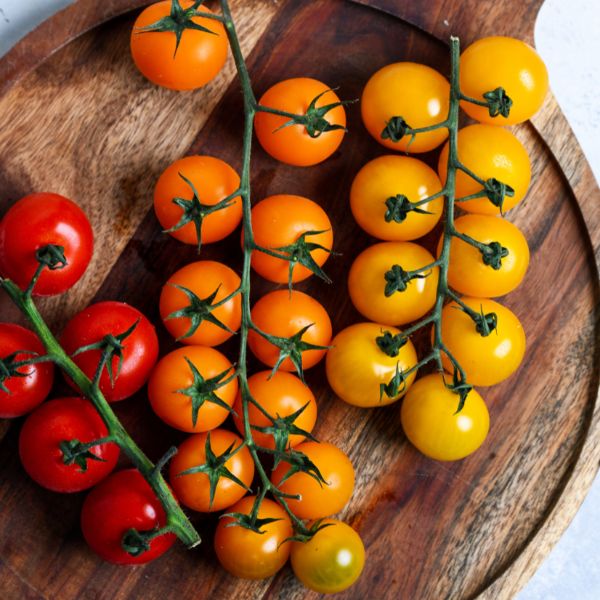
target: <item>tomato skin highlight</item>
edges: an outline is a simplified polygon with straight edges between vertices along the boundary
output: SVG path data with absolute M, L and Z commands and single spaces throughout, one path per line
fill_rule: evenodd
M 544 63 L 535 49 L 519 39 L 501 36 L 492 36 L 479 39 L 466 48 L 460 58 L 460 90 L 466 95 L 480 100 L 484 99 L 483 94 L 499 87 L 503 88 L 512 101 L 508 118 L 501 115 L 491 117 L 487 108 L 462 101 L 461 108 L 472 118 L 483 123 L 494 125 L 511 125 L 521 123 L 531 118 L 541 107 L 548 90 L 548 73 Z
M 390 357 L 377 346 L 376 339 L 384 331 L 388 331 L 393 335 L 400 333 L 399 329 L 374 323 L 357 323 L 347 327 L 338 333 L 331 342 L 332 348 L 328 351 L 326 359 L 326 370 L 328 382 L 337 396 L 349 404 L 362 407 L 382 407 L 399 400 L 411 386 L 416 376 L 416 372 L 411 373 L 406 379 L 406 387 L 396 396 L 392 398 L 380 393 L 380 385 L 389 383 L 394 376 L 397 368 L 404 372 L 417 365 L 417 355 L 413 344 L 409 339 L 400 350 L 398 356 Z
M 24 469 L 35 482 L 47 489 L 63 493 L 77 492 L 90 488 L 109 475 L 116 465 L 119 455 L 119 447 L 114 443 L 105 443 L 93 447 L 89 450 L 101 460 L 87 459 L 87 470 L 82 472 L 77 464 L 64 464 L 60 442 L 76 440 L 85 444 L 108 436 L 108 431 L 100 416 L 90 402 L 82 398 L 73 397 L 50 400 L 41 405 L 27 417 L 20 432 L 19 443 L 19 453 Z
M 163 507 L 150 486 L 136 469 L 127 469 L 116 472 L 106 479 L 89 493 L 84 502 L 81 515 L 81 526 L 84 538 L 91 549 L 103 559 L 114 564 L 127 565 L 144 564 L 154 560 L 166 552 L 176 542 L 176 536 L 172 532 L 153 538 L 150 542 L 150 549 L 136 557 L 129 554 L 121 547 L 123 536 L 132 528 L 142 532 L 166 526 L 166 517 Z
M 101 351 L 94 349 L 72 356 L 79 348 L 101 341 L 106 335 L 111 334 L 115 336 L 123 333 L 137 322 L 135 329 L 123 342 L 123 362 L 120 370 L 118 369 L 119 361 L 115 355 L 112 359 L 114 377 L 114 386 L 105 367 L 100 378 L 100 390 L 109 402 L 120 401 L 133 395 L 145 384 L 158 357 L 158 341 L 154 327 L 146 317 L 134 307 L 122 302 L 107 301 L 93 304 L 76 314 L 67 324 L 60 338 L 61 346 L 88 378 L 93 379 L 101 357 Z M 67 377 L 67 382 L 76 389 L 75 384 Z
M 373 138 L 387 148 L 404 152 L 419 153 L 430 151 L 439 146 L 449 136 L 446 128 L 416 134 L 411 142 L 411 135 L 405 135 L 397 142 L 380 137 L 392 117 L 402 117 L 410 128 L 414 129 L 433 125 L 446 120 L 449 109 L 450 86 L 448 81 L 437 71 L 425 65 L 409 62 L 400 62 L 385 66 L 371 76 L 363 91 L 361 101 L 361 110 L 363 123 Z
M 194 193 L 191 187 L 182 179 L 181 174 L 191 181 L 197 191 L 201 204 L 211 206 L 217 204 L 239 188 L 239 176 L 228 164 L 221 160 L 210 156 L 187 156 L 172 163 L 160 176 L 154 189 L 154 210 L 159 221 L 164 230 L 170 229 L 178 224 L 183 214 L 183 209 L 173 203 L 173 198 L 193 199 Z M 213 212 L 203 217 L 201 227 L 201 238 L 202 244 L 212 243 L 223 239 L 233 232 L 242 220 L 242 202 L 238 197 L 233 199 L 231 205 Z M 198 245 L 198 239 L 194 223 L 190 222 L 179 229 L 168 232 L 172 237 L 187 244 Z
M 263 199 L 252 207 L 252 224 L 255 242 L 260 246 L 273 250 L 290 245 L 297 241 L 303 233 L 320 230 L 322 233 L 305 236 L 306 242 L 318 244 L 331 251 L 333 243 L 332 225 L 326 213 L 318 204 L 307 198 L 293 195 L 276 195 Z M 252 266 L 257 273 L 266 279 L 278 283 L 289 283 L 289 262 L 266 254 L 255 249 L 252 253 Z M 292 282 L 302 281 L 313 275 L 312 271 L 297 262 L 293 268 Z M 331 254 L 325 250 L 317 249 L 310 252 L 313 259 L 321 267 Z
M 0 390 L 0 418 L 13 418 L 21 416 L 29 412 L 45 400 L 51 390 L 54 379 L 54 365 L 50 362 L 44 362 L 19 368 L 19 373 L 28 373 L 23 377 L 10 377 L 4 381 L 4 385 L 10 393 Z M 0 360 L 20 350 L 30 350 L 31 352 L 21 352 L 14 357 L 16 362 L 45 355 L 45 348 L 36 334 L 30 330 L 12 323 L 0 323 Z
M 348 502 L 354 489 L 355 475 L 353 466 L 349 458 L 343 451 L 332 444 L 325 442 L 315 442 L 309 441 L 296 446 L 295 451 L 305 454 L 317 467 L 327 484 L 321 484 L 314 478 L 306 473 L 300 472 L 296 473 L 281 483 L 290 468 L 290 464 L 283 459 L 273 472 L 271 478 L 273 484 L 286 494 L 302 496 L 300 500 L 292 499 L 287 500 L 290 510 L 301 519 L 318 519 L 330 516 L 339 512 Z
M 296 124 L 282 128 L 290 119 L 285 117 L 258 111 L 254 121 L 256 135 L 263 149 L 274 158 L 287 164 L 304 167 L 321 163 L 332 155 L 339 147 L 345 134 L 344 129 L 326 131 L 314 138 L 309 135 L 304 125 Z M 315 98 L 323 94 L 316 103 L 317 108 L 341 101 L 335 92 L 328 86 L 317 80 L 309 78 L 295 78 L 282 81 L 272 86 L 264 93 L 259 102 L 260 105 L 298 115 L 304 115 Z M 339 105 L 328 111 L 324 117 L 330 124 L 345 127 L 346 123 L 345 107 Z
M 321 525 L 329 525 L 321 529 L 308 543 L 293 542 L 291 553 L 291 565 L 295 575 L 306 587 L 316 592 L 324 594 L 340 592 L 348 588 L 356 582 L 362 572 L 365 561 L 365 551 L 363 542 L 357 532 L 348 525 L 340 521 L 332 519 L 324 519 Z
M 228 49 L 227 35 L 224 27 L 220 22 L 200 16 L 192 18 L 193 22 L 210 30 L 212 33 L 188 29 L 184 30 L 177 53 L 175 32 L 141 32 L 137 30 L 155 23 L 161 19 L 170 15 L 171 9 L 171 0 L 166 0 L 149 5 L 136 19 L 130 40 L 130 48 L 133 60 L 140 72 L 153 83 L 170 89 L 183 91 L 196 89 L 203 86 L 213 79 L 221 70 L 226 62 Z M 182 8 L 187 9 L 193 4 L 192 0 L 179 0 Z M 205 6 L 201 6 L 201 11 L 212 12 Z
M 13 280 L 23 291 L 27 288 L 39 264 L 35 256 L 37 250 L 49 244 L 62 246 L 67 263 L 65 267 L 52 270 L 44 268 L 34 288 L 34 296 L 49 296 L 63 293 L 77 282 L 84 273 L 91 259 L 93 251 L 93 234 L 91 226 L 85 214 L 79 206 L 70 200 L 60 195 L 52 193 L 35 193 L 24 197 L 11 206 L 0 223 L 0 272 L 3 277 Z
M 222 566 L 235 577 L 258 580 L 274 576 L 285 564 L 290 554 L 291 543 L 284 541 L 294 535 L 290 519 L 282 507 L 266 497 L 262 502 L 257 515 L 259 519 L 271 518 L 279 519 L 260 528 L 265 533 L 257 533 L 237 525 L 232 526 L 233 518 L 225 516 L 219 520 L 214 539 L 214 546 L 217 557 Z M 250 515 L 256 496 L 246 496 L 233 506 L 229 512 Z
M 458 414 L 459 396 L 447 388 L 441 374 L 435 373 L 421 378 L 416 381 L 403 399 L 401 411 L 401 423 L 407 438 L 420 452 L 432 459 L 443 461 L 459 460 L 471 454 L 483 444 L 489 429 L 489 414 L 485 403 L 476 390 L 472 389 L 469 393 L 462 409 Z M 446 375 L 447 381 L 452 382 L 451 375 Z

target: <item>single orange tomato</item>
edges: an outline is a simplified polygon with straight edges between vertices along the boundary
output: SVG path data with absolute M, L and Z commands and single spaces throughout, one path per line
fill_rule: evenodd
M 169 333 L 185 344 L 215 346 L 224 342 L 239 329 L 241 322 L 241 299 L 239 294 L 231 298 L 225 303 L 211 311 L 211 315 L 231 331 L 204 319 L 192 333 L 195 313 L 178 316 L 170 316 L 192 305 L 188 293 L 180 288 L 184 288 L 201 300 L 209 299 L 215 293 L 211 305 L 216 304 L 236 291 L 240 285 L 240 278 L 233 270 L 221 263 L 213 261 L 197 261 L 183 267 L 171 276 L 162 289 L 159 305 L 160 315 Z

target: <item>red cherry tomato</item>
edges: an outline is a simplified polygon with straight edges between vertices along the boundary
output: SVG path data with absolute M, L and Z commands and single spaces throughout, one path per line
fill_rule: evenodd
M 9 392 L 0 390 L 0 418 L 12 418 L 26 414 L 46 398 L 52 386 L 54 377 L 54 366 L 50 361 L 17 368 L 19 376 L 13 375 L 4 379 L 0 371 L 0 382 Z M 18 325 L 9 323 L 0 323 L 0 360 L 4 360 L 4 366 L 10 369 L 9 362 L 18 362 L 32 358 L 36 355 L 41 356 L 45 355 L 45 350 L 39 338 L 31 331 Z M 20 352 L 14 356 L 12 361 L 6 359 L 16 352 L 30 349 L 31 352 Z
M 174 534 L 166 534 L 155 537 L 149 541 L 149 549 L 137 556 L 133 556 L 124 550 L 122 545 L 125 535 L 132 529 L 141 532 L 148 532 L 163 527 L 166 523 L 166 517 L 163 507 L 150 486 L 136 469 L 126 469 L 113 474 L 90 492 L 84 502 L 81 515 L 81 526 L 84 538 L 92 550 L 103 559 L 116 564 L 142 564 L 150 562 L 163 554 L 172 546 L 176 539 Z
M 158 340 L 153 326 L 141 312 L 126 303 L 107 301 L 92 305 L 75 315 L 66 326 L 61 337 L 61 344 L 67 354 L 72 355 L 80 348 L 102 341 L 107 335 L 118 336 L 124 333 L 136 323 L 137 325 L 131 334 L 122 341 L 122 352 L 123 360 L 119 370 L 119 360 L 117 356 L 112 357 L 112 367 L 114 378 L 114 386 L 111 382 L 108 370 L 104 367 L 100 380 L 100 389 L 109 402 L 122 400 L 134 394 L 144 385 L 158 357 Z M 92 349 L 73 356 L 73 360 L 90 379 L 94 378 L 101 356 L 101 350 Z
M 34 294 L 42 296 L 60 294 L 73 286 L 84 273 L 91 259 L 93 250 L 93 232 L 86 215 L 77 204 L 62 196 L 51 193 L 37 193 L 26 196 L 14 204 L 5 215 L 0 225 L 0 271 L 3 276 L 12 280 L 23 289 L 27 288 L 39 264 L 36 258 L 36 251 L 45 246 L 51 244 L 63 247 L 66 266 L 52 270 L 47 268 L 43 270 L 34 288 Z
M 43 487 L 58 492 L 75 492 L 90 488 L 107 476 L 114 468 L 119 456 L 119 447 L 113 443 L 105 443 L 93 446 L 88 451 L 98 459 L 82 457 L 82 466 L 73 461 L 68 464 L 64 461 L 69 455 L 61 449 L 61 444 L 77 441 L 83 444 L 104 438 L 109 434 L 103 421 L 90 402 L 82 398 L 62 398 L 49 401 L 38 407 L 26 420 L 20 432 L 19 445 L 19 454 L 24 468 L 31 478 Z

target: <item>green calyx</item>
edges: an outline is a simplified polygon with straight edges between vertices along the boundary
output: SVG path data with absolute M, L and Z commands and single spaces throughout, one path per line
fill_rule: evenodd
M 326 481 L 318 468 L 310 459 L 307 455 L 294 449 L 290 449 L 284 454 L 283 461 L 289 464 L 290 468 L 284 475 L 279 482 L 279 486 L 295 474 L 301 472 L 307 474 L 318 482 L 321 486 L 324 484 L 329 486 L 329 482 Z
M 481 310 L 474 319 L 475 324 L 477 332 L 483 337 L 489 336 L 492 332 L 497 330 L 497 316 L 495 312 L 488 313 L 484 313 L 483 308 Z
M 147 26 L 135 29 L 137 34 L 167 32 L 174 33 L 176 38 L 174 57 L 176 56 L 181 40 L 184 31 L 187 29 L 199 31 L 214 35 L 218 35 L 215 32 L 193 21 L 193 18 L 203 16 L 202 12 L 198 10 L 204 0 L 196 0 L 188 9 L 183 9 L 179 0 L 172 0 L 170 14 Z
M 394 334 L 387 330 L 382 332 L 382 335 L 377 337 L 375 341 L 380 350 L 390 357 L 394 357 L 398 356 L 400 349 L 407 343 L 408 339 L 402 333 Z
M 222 517 L 229 517 L 233 519 L 232 523 L 227 523 L 226 527 L 230 527 L 239 526 L 262 535 L 267 531 L 262 528 L 271 523 L 281 520 L 277 518 L 259 518 L 258 514 L 262 501 L 264 498 L 264 492 L 258 494 L 255 499 L 252 510 L 249 514 L 239 513 L 226 513 L 220 516 Z
M 386 283 L 384 293 L 387 298 L 398 292 L 402 292 L 406 290 L 410 282 L 414 279 L 423 279 L 428 275 L 419 271 L 406 271 L 399 265 L 395 264 L 385 273 L 384 277 Z
M 205 379 L 191 360 L 186 357 L 185 358 L 192 374 L 193 380 L 192 384 L 188 387 L 174 392 L 189 397 L 191 401 L 191 413 L 192 427 L 196 426 L 200 408 L 207 402 L 220 406 L 230 412 L 234 412 L 232 408 L 217 395 L 216 391 L 231 381 L 235 376 L 235 372 L 232 377 L 225 379 L 230 372 L 232 368 L 229 368 L 209 379 Z
M 151 540 L 167 532 L 157 527 L 147 531 L 139 531 L 133 528 L 129 529 L 123 536 L 121 543 L 122 549 L 133 557 L 137 557 L 150 550 L 150 544 Z
M 397 195 L 389 197 L 385 202 L 386 206 L 385 221 L 388 222 L 402 223 L 407 217 L 410 212 L 414 212 L 420 214 L 433 214 L 430 212 L 420 208 L 419 203 L 414 203 L 408 200 L 406 196 L 398 193 Z
M 42 265 L 50 270 L 58 270 L 67 266 L 67 260 L 64 254 L 64 247 L 59 245 L 51 244 L 44 246 L 37 249 L 35 255 L 36 259 L 40 265 Z
M 10 394 L 10 390 L 6 387 L 5 382 L 13 377 L 25 378 L 31 373 L 19 371 L 19 368 L 27 365 L 27 361 L 17 361 L 16 358 L 19 354 L 23 354 L 25 352 L 32 353 L 28 351 L 19 350 L 1 359 L 0 360 L 0 391 Z
M 91 451 L 91 448 L 105 443 L 108 440 L 102 439 L 87 443 L 83 443 L 76 439 L 71 440 L 65 440 L 60 442 L 59 447 L 62 453 L 62 460 L 65 465 L 77 465 L 82 473 L 86 472 L 88 467 L 88 460 L 94 460 L 100 462 L 107 462 L 102 458 Z
M 386 127 L 381 131 L 381 139 L 388 139 L 395 143 L 399 142 L 407 133 L 411 128 L 402 116 L 394 116 L 386 123 Z
M 395 374 L 388 383 L 380 383 L 380 401 L 382 401 L 384 395 L 391 399 L 393 399 L 406 390 L 406 373 L 399 368 L 399 364 L 397 362 Z
M 319 519 L 308 526 L 304 524 L 297 524 L 294 535 L 283 541 L 286 542 L 295 542 L 305 543 L 311 540 L 320 530 L 333 525 L 332 523 L 322 523 L 323 519 Z
M 485 99 L 490 117 L 495 117 L 500 115 L 506 118 L 509 116 L 513 102 L 502 87 L 499 87 L 483 94 L 483 98 Z
M 496 241 L 495 241 L 485 244 L 480 249 L 482 255 L 482 259 L 485 265 L 490 266 L 495 270 L 499 270 L 502 266 L 502 259 L 508 256 L 509 250 Z
M 502 214 L 504 202 L 506 197 L 514 197 L 515 192 L 512 187 L 494 178 L 488 178 L 484 183 L 484 187 L 483 191 L 487 197 L 494 206 L 498 207 Z
M 448 389 L 459 396 L 459 403 L 455 415 L 461 412 L 467 399 L 468 395 L 472 390 L 473 386 L 467 383 L 460 372 L 456 367 L 453 372 L 453 380 L 451 384 L 444 381 L 447 388 Z

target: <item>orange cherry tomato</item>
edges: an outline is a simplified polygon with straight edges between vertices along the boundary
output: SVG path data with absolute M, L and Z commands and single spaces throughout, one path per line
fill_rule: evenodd
M 170 462 L 170 483 L 178 500 L 187 507 L 200 512 L 213 512 L 222 510 L 236 503 L 246 494 L 254 475 L 254 463 L 247 446 L 235 451 L 242 443 L 242 439 L 232 432 L 222 429 L 215 429 L 209 432 L 196 434 L 189 437 L 180 445 L 177 453 Z M 210 501 L 210 486 L 209 475 L 204 472 L 182 474 L 187 470 L 207 465 L 206 446 L 208 436 L 210 436 L 210 448 L 217 458 L 221 456 L 233 445 L 231 453 L 236 452 L 222 466 L 247 487 L 242 487 L 239 483 L 223 475 L 219 477 L 215 488 L 213 502 Z
M 248 377 L 248 386 L 253 399 L 260 404 L 265 411 L 274 418 L 285 418 L 305 408 L 292 422 L 295 426 L 309 433 L 313 430 L 317 416 L 317 404 L 314 396 L 308 386 L 293 374 L 278 370 L 272 377 L 270 371 L 263 371 Z M 266 417 L 254 404 L 249 403 L 248 412 L 250 425 L 254 427 L 268 427 L 273 426 L 273 422 Z M 252 435 L 256 444 L 265 448 L 275 448 L 275 441 L 273 435 L 252 429 Z M 243 435 L 244 429 L 241 393 L 238 393 L 234 406 L 235 413 L 233 417 L 237 429 Z M 294 447 L 305 440 L 305 435 L 291 434 L 288 439 L 289 446 Z
M 205 207 L 212 207 L 239 189 L 240 180 L 236 172 L 225 161 L 209 156 L 188 156 L 174 162 L 164 171 L 158 180 L 154 193 L 154 209 L 160 223 L 164 230 L 169 230 L 177 226 L 185 215 L 184 209 L 175 203 L 173 199 L 193 200 L 195 196 L 194 188 L 198 195 L 196 199 Z M 231 204 L 202 216 L 201 224 L 201 243 L 210 243 L 224 239 L 238 226 L 242 218 L 242 203 L 238 196 L 230 202 Z M 199 245 L 195 223 L 191 220 L 180 228 L 167 232 L 173 237 L 187 244 Z M 191 181 L 193 188 L 187 183 L 183 177 Z
M 163 287 L 160 298 L 159 308 L 161 317 L 169 333 L 185 344 L 214 346 L 222 343 L 231 337 L 232 332 L 204 319 L 193 333 L 187 335 L 193 325 L 193 316 L 180 316 L 168 318 L 174 313 L 190 306 L 190 300 L 187 294 L 177 286 L 188 290 L 204 301 L 216 292 L 211 305 L 216 304 L 237 290 L 240 285 L 240 278 L 233 270 L 221 263 L 213 261 L 198 261 L 185 266 L 172 275 Z M 241 300 L 238 294 L 210 312 L 212 316 L 234 332 L 239 329 L 241 322 Z
M 296 166 L 310 166 L 322 162 L 332 155 L 339 147 L 345 134 L 346 116 L 343 106 L 339 105 L 326 112 L 323 117 L 330 125 L 342 127 L 311 136 L 304 125 L 298 124 L 282 127 L 291 120 L 287 117 L 261 112 L 257 113 L 254 120 L 256 134 L 261 145 L 266 152 L 279 161 Z M 338 96 L 325 84 L 317 80 L 309 78 L 295 78 L 282 81 L 269 88 L 259 101 L 260 105 L 297 115 L 305 115 L 314 99 L 320 96 L 315 105 L 317 109 L 324 106 L 340 102 Z
M 327 346 L 331 340 L 332 330 L 330 318 L 322 305 L 307 294 L 298 291 L 278 290 L 267 294 L 257 301 L 251 312 L 252 321 L 261 330 L 271 335 L 283 338 L 288 338 L 298 333 L 301 329 L 308 327 L 301 339 L 305 343 L 321 346 Z M 272 368 L 276 363 L 280 354 L 280 349 L 268 341 L 255 331 L 250 330 L 248 337 L 249 347 L 258 359 Z M 326 350 L 311 349 L 302 353 L 302 369 L 308 369 L 320 361 L 325 355 Z M 290 359 L 286 358 L 280 365 L 280 369 L 287 371 L 294 371 L 295 367 Z
M 310 251 L 310 256 L 321 267 L 328 258 L 333 244 L 333 235 L 331 223 L 326 213 L 318 204 L 304 197 L 292 195 L 276 195 L 263 199 L 252 208 L 252 225 L 255 242 L 260 246 L 274 250 L 292 245 L 306 232 L 322 232 L 305 236 L 306 244 L 318 244 L 328 250 L 317 249 Z M 290 261 L 271 256 L 255 249 L 252 253 L 252 267 L 264 278 L 277 283 L 288 283 Z M 304 280 L 312 275 L 312 271 L 296 261 L 292 273 L 292 281 L 296 282 Z
M 196 26 L 200 26 L 210 31 L 203 31 L 187 28 L 183 31 L 178 47 L 175 31 L 156 31 L 144 30 L 171 15 L 172 0 L 164 0 L 148 6 L 137 18 L 131 35 L 130 46 L 133 59 L 137 67 L 146 78 L 158 85 L 177 90 L 189 90 L 198 88 L 206 84 L 218 74 L 224 65 L 227 57 L 228 45 L 227 35 L 224 26 L 219 22 L 202 16 L 192 16 L 191 20 Z M 193 6 L 193 0 L 180 0 L 181 7 L 186 10 Z M 207 13 L 211 12 L 204 4 L 199 10 Z
M 290 464 L 282 460 L 272 474 L 271 480 L 282 492 L 292 495 L 301 495 L 301 500 L 291 499 L 287 500 L 290 510 L 298 517 L 304 519 L 318 519 L 330 516 L 340 511 L 348 502 L 354 489 L 355 477 L 354 469 L 350 460 L 344 452 L 332 444 L 325 442 L 306 442 L 297 446 L 294 451 L 300 452 L 307 456 L 317 468 L 326 483 L 320 482 L 312 476 L 304 472 L 296 472 L 280 484 L 290 469 Z
M 202 432 L 214 429 L 224 422 L 230 411 L 226 408 L 232 406 L 236 397 L 238 384 L 235 378 L 213 391 L 209 389 L 210 385 L 201 386 L 216 377 L 215 384 L 225 381 L 232 375 L 234 369 L 230 361 L 222 354 L 213 348 L 201 346 L 187 346 L 173 351 L 162 358 L 153 369 L 148 385 L 148 396 L 154 412 L 168 425 L 187 432 Z M 198 371 L 199 377 L 194 373 L 191 365 Z

